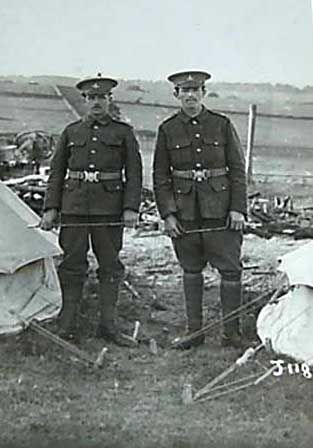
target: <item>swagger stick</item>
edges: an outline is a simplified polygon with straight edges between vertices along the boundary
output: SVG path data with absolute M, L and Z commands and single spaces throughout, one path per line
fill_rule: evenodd
M 120 227 L 124 226 L 124 223 L 120 222 L 110 222 L 104 223 L 66 223 L 60 224 L 56 227 L 66 228 L 75 227 L 94 227 L 109 226 L 107 227 L 120 226 Z M 40 223 L 36 224 L 31 224 L 26 227 L 30 228 L 40 228 Z

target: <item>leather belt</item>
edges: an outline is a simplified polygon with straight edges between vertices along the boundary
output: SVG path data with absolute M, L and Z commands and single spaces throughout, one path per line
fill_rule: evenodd
M 198 170 L 200 169 L 184 170 L 179 170 L 173 169 L 172 174 L 175 177 L 179 178 L 195 180 L 200 181 L 205 180 L 211 177 L 216 177 L 226 175 L 229 171 L 225 168 L 218 168 L 214 169 L 206 169 Z
M 99 182 L 103 180 L 118 180 L 122 178 L 121 173 L 122 172 L 112 172 L 90 171 L 76 171 L 68 170 L 67 175 L 68 178 L 76 180 L 81 180 L 85 182 L 95 182 L 95 183 Z

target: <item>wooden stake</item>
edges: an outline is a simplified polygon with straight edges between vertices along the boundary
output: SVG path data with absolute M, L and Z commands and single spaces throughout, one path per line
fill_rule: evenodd
M 255 130 L 256 116 L 257 108 L 255 104 L 251 104 L 249 108 L 248 134 L 247 141 L 246 167 L 246 172 L 248 184 L 253 182 L 253 152 L 254 140 Z
M 24 329 L 28 328 L 51 342 L 52 342 L 61 347 L 70 353 L 75 356 L 78 361 L 86 365 L 98 368 L 99 367 L 96 363 L 96 361 L 91 358 L 88 353 L 83 350 L 79 349 L 79 348 L 43 327 L 34 319 L 29 321 L 24 319 L 13 310 L 9 310 L 9 313 L 20 321 Z M 98 360 L 100 353 L 97 358 Z

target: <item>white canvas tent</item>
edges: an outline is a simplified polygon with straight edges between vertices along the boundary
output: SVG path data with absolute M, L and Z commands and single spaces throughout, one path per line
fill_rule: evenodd
M 261 341 L 265 344 L 268 338 L 274 351 L 279 354 L 289 355 L 297 361 L 301 362 L 305 362 L 309 365 L 313 365 L 313 257 L 313 242 L 311 242 L 287 254 L 277 261 L 279 262 L 278 270 L 285 273 L 288 277 L 289 283 L 291 287 L 287 294 L 284 295 L 272 303 L 267 304 L 261 311 L 257 320 L 257 331 Z
M 62 296 L 57 274 L 53 262 L 53 257 L 62 254 L 57 242 L 57 237 L 50 232 L 45 232 L 37 228 L 29 228 L 28 225 L 36 225 L 39 221 L 38 216 L 6 186 L 0 181 L 0 334 L 14 334 L 23 330 L 25 324 L 34 319 L 41 321 L 56 317 L 62 307 Z

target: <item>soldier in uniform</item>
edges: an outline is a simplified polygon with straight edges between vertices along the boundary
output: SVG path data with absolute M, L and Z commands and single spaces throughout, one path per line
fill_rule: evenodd
M 127 124 L 112 118 L 109 114 L 112 90 L 117 84 L 116 80 L 99 76 L 95 78 L 81 80 L 76 86 L 85 98 L 87 109 L 85 117 L 67 126 L 61 135 L 51 163 L 51 169 L 45 199 L 41 229 L 50 230 L 61 215 L 61 227 L 59 241 L 65 255 L 58 271 L 63 295 L 63 306 L 59 322 L 61 336 L 74 339 L 78 336 L 77 325 L 77 314 L 87 269 L 87 253 L 90 241 L 99 265 L 100 317 L 97 335 L 120 345 L 125 345 L 127 339 L 118 330 L 116 324 L 116 308 L 119 286 L 125 269 L 119 258 L 119 252 L 122 248 L 123 226 L 132 227 L 136 225 L 141 196 L 142 178 L 142 163 L 137 140 L 131 127 Z
M 199 71 L 178 72 L 167 78 L 174 84 L 174 96 L 181 102 L 181 110 L 162 123 L 159 128 L 153 163 L 153 178 L 155 195 L 159 212 L 165 223 L 165 231 L 171 237 L 176 255 L 183 270 L 183 279 L 187 325 L 187 335 L 202 328 L 203 270 L 208 262 L 219 271 L 221 278 L 220 293 L 223 317 L 237 308 L 241 302 L 241 256 L 242 234 L 246 212 L 246 184 L 244 155 L 236 132 L 230 120 L 225 116 L 208 110 L 202 103 L 206 92 L 205 83 L 212 75 Z M 238 318 L 223 324 L 222 341 L 223 346 L 240 346 L 242 341 Z M 181 348 L 188 348 L 205 343 L 202 335 L 181 344 Z M 199 229 L 210 229 L 210 232 L 197 232 Z M 197 231 L 190 233 L 185 233 L 191 230 Z

